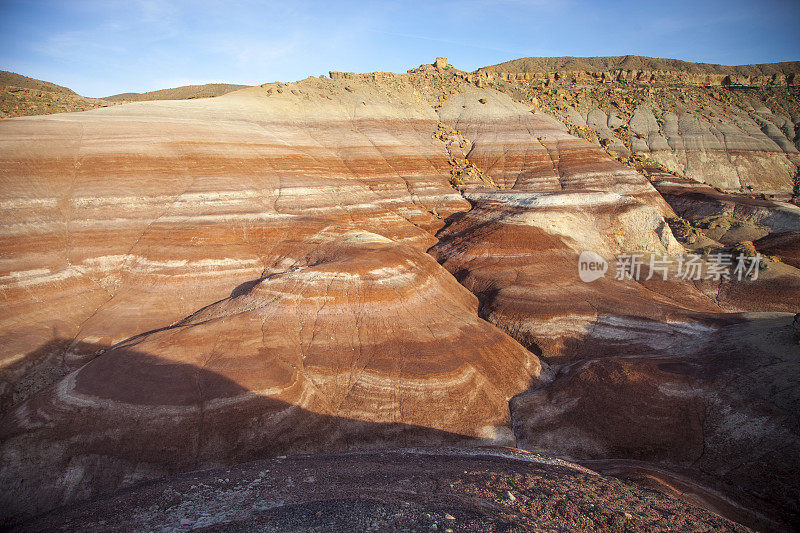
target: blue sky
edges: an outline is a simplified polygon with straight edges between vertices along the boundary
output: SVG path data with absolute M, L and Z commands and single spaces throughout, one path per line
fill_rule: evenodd
M 291 81 L 333 70 L 356 71 L 402 71 L 432 61 L 438 55 L 448 56 L 453 65 L 466 70 L 526 56 L 589 56 L 634 54 L 727 64 L 740 64 L 800 60 L 800 0 L 589 1 L 569 0 L 429 0 L 424 2 L 284 0 L 280 2 L 230 1 L 125 0 L 19 1 L 0 0 L 0 68 L 65 85 L 84 95 L 96 97 L 130 91 L 143 91 L 195 83 L 222 82 L 257 84 L 272 81 Z

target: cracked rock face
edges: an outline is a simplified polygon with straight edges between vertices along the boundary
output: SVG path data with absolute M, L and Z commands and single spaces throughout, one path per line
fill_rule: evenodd
M 651 181 L 549 117 L 495 90 L 473 87 L 466 74 L 449 66 L 402 74 L 340 75 L 246 89 L 208 100 L 141 102 L 87 112 L 0 121 L 0 223 L 2 320 L 0 327 L 0 447 L 3 524 L 139 483 L 274 456 L 352 449 L 445 444 L 514 446 L 602 464 L 608 471 L 644 472 L 668 490 L 679 476 L 702 504 L 752 525 L 779 527 L 796 515 L 796 379 L 790 323 L 800 290 L 794 243 L 796 212 L 790 204 L 731 195 L 665 174 Z M 589 284 L 578 279 L 578 257 L 587 250 L 607 262 L 623 251 L 673 259 L 688 251 L 741 244 L 775 255 L 758 280 L 639 281 L 616 279 L 614 270 Z M 680 218 L 697 238 L 693 249 L 678 241 L 666 221 Z M 586 116 L 586 127 L 602 128 L 605 120 L 596 112 Z M 606 128 L 622 126 L 609 117 Z

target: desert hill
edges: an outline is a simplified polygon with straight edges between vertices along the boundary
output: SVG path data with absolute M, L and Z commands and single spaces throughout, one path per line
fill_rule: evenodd
M 20 75 L 15 73 L 4 71 L 0 71 L 0 86 L 8 86 L 41 91 L 53 92 L 72 95 L 77 95 L 71 89 L 48 82 Z
M 5 118 L 66 112 L 82 111 L 108 105 L 100 100 L 82 97 L 70 89 L 56 84 L 27 77 L 7 71 L 0 71 L 0 118 Z
M 89 98 L 79 95 L 69 88 L 6 71 L 0 71 L 0 118 L 5 118 L 81 111 L 123 103 L 137 101 L 204 98 L 219 96 L 229 92 L 247 87 L 246 85 L 222 84 L 191 85 L 142 93 L 124 93 L 101 98 Z
M 220 96 L 229 92 L 241 89 L 247 87 L 247 85 L 226 84 L 205 84 L 201 85 L 191 85 L 142 93 L 124 93 L 106 97 L 103 99 L 113 102 L 143 101 L 152 100 L 170 100 L 183 99 L 204 98 Z
M 132 102 L 79 112 L 0 120 L 0 339 L 0 524 L 38 529 L 89 514 L 108 497 L 118 503 L 120 526 L 143 517 L 165 524 L 186 501 L 185 527 L 208 522 L 201 516 L 206 485 L 219 487 L 216 510 L 235 500 L 252 502 L 277 479 L 287 479 L 285 498 L 267 514 L 238 508 L 228 522 L 243 528 L 308 513 L 349 513 L 383 521 L 401 493 L 448 491 L 447 509 L 440 513 L 423 497 L 406 503 L 441 520 L 474 519 L 475 530 L 507 520 L 523 529 L 535 527 L 536 508 L 565 527 L 637 529 L 735 529 L 700 506 L 754 528 L 785 530 L 800 517 L 797 341 L 794 333 L 800 293 L 800 208 L 790 202 L 795 103 L 789 87 L 702 89 L 732 91 L 728 119 L 717 103 L 702 119 L 687 108 L 669 111 L 644 83 L 609 81 L 619 118 L 577 128 L 564 117 L 599 117 L 601 96 L 564 80 L 512 80 L 461 71 L 441 60 L 403 73 L 344 73 L 239 89 L 214 98 Z M 406 452 L 339 460 L 335 477 L 359 472 L 382 487 L 377 510 L 360 499 L 363 479 L 332 483 L 324 453 L 421 447 L 462 449 L 435 481 L 424 478 L 425 463 L 402 473 Z M 497 465 L 473 478 L 468 451 L 476 446 L 522 449 L 590 466 L 532 467 Z M 579 278 L 579 257 L 592 250 L 609 270 L 591 283 Z M 715 267 L 721 257 L 738 253 L 758 277 Z M 620 275 L 620 254 L 638 253 L 642 277 Z M 703 158 L 724 158 L 741 176 L 732 184 Z M 683 259 L 692 252 L 706 276 L 680 278 Z M 307 501 L 304 486 L 338 487 Z M 647 490 L 600 476 L 598 472 L 646 483 Z M 657 161 L 670 156 L 686 164 L 686 174 Z M 597 136 L 608 129 L 630 154 Z M 476 496 L 470 480 L 498 492 Z M 341 486 L 354 488 L 353 501 L 341 502 Z
M 443 64 L 444 71 L 456 76 L 447 82 L 451 90 L 462 84 L 489 87 L 560 120 L 571 133 L 598 145 L 621 162 L 641 172 L 662 171 L 727 190 L 789 199 L 800 194 L 800 151 L 800 101 L 799 62 L 728 66 L 629 55 L 613 57 L 575 57 L 525 58 L 481 68 L 470 74 Z M 52 91 L 4 87 L 0 103 L 0 113 L 7 117 L 79 110 L 134 101 L 216 97 L 245 87 L 238 84 L 208 84 L 141 93 L 125 93 L 100 99 L 86 99 L 73 94 L 54 96 Z M 29 78 L 26 86 L 53 86 Z M 343 79 L 359 75 L 351 73 L 330 73 Z M 392 78 L 393 73 L 378 73 Z

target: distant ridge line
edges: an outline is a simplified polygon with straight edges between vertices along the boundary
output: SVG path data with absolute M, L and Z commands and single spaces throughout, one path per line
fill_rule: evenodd
M 778 74 L 788 75 L 800 73 L 800 61 L 728 66 L 719 64 L 690 62 L 676 59 L 656 58 L 632 55 L 623 56 L 577 57 L 570 56 L 554 57 L 526 57 L 480 68 L 475 72 L 497 73 L 551 72 L 562 71 L 599 71 L 622 70 L 677 71 L 693 74 L 709 74 L 747 76 L 770 76 Z

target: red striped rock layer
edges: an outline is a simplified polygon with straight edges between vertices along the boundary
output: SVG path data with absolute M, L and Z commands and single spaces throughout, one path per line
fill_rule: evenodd
M 240 283 L 257 278 L 275 262 L 272 250 L 291 234 L 302 232 L 307 216 L 351 224 L 424 249 L 436 241 L 431 235 L 451 213 L 468 206 L 448 185 L 445 152 L 430 137 L 436 118 L 428 106 L 415 105 L 413 94 L 402 95 L 409 106 L 365 86 L 351 92 L 332 82 L 311 80 L 270 95 L 260 87 L 212 100 L 141 103 L 76 114 L 10 120 L 0 123 L 1 169 L 0 276 L 4 309 L 0 323 L 3 404 L 7 406 L 48 381 L 45 377 L 32 377 L 22 389 L 16 385 L 29 369 L 51 366 L 60 374 L 85 360 L 78 343 L 109 345 L 139 333 L 168 325 L 209 303 L 225 297 Z M 27 355 L 46 343 L 56 349 Z
M 609 459 L 663 462 L 703 483 L 710 483 L 754 513 L 765 513 L 756 521 L 781 525 L 797 513 L 796 491 L 798 438 L 790 405 L 796 389 L 786 382 L 797 377 L 789 354 L 797 350 L 790 331 L 791 315 L 726 318 L 722 310 L 787 311 L 800 293 L 799 276 L 794 268 L 776 264 L 756 282 L 677 281 L 672 267 L 671 281 L 647 280 L 649 267 L 642 267 L 640 281 L 617 279 L 613 261 L 606 276 L 592 282 L 581 281 L 578 274 L 579 253 L 590 249 L 609 261 L 623 251 L 675 258 L 683 251 L 661 216 L 672 211 L 642 177 L 617 170 L 588 146 L 561 133 L 544 130 L 554 138 L 565 137 L 550 168 L 542 162 L 547 142 L 536 143 L 519 131 L 537 119 L 509 103 L 504 119 L 467 100 L 442 114 L 475 143 L 469 158 L 487 166 L 486 173 L 511 189 L 504 191 L 470 188 L 465 194 L 473 209 L 453 217 L 430 252 L 481 300 L 481 315 L 501 327 L 549 364 L 542 381 L 512 401 L 512 418 L 519 446 L 578 459 Z M 762 213 L 761 220 L 783 221 L 781 212 Z M 765 391 L 775 391 L 781 400 L 764 400 Z M 600 159 L 597 172 L 590 172 L 592 158 Z M 767 461 L 755 459 L 763 452 Z M 788 458 L 781 450 L 793 450 Z
M 477 316 L 477 299 L 425 253 L 376 234 L 316 223 L 320 231 L 305 238 L 289 237 L 286 247 L 292 255 L 277 255 L 279 265 L 262 278 L 237 289 L 234 296 L 204 308 L 169 328 L 138 337 L 110 350 L 10 412 L 3 421 L 2 448 L 4 504 L 12 514 L 41 511 L 58 502 L 88 497 L 136 481 L 219 464 L 232 464 L 261 457 L 391 443 L 412 444 L 473 440 L 504 445 L 513 444 L 507 402 L 539 376 L 539 359 Z
M 720 310 L 713 296 L 690 285 L 577 280 L 577 254 L 587 248 L 607 256 L 640 248 L 657 254 L 681 251 L 662 217 L 672 212 L 647 181 L 505 96 L 468 90 L 445 101 L 438 116 L 407 87 L 386 88 L 357 81 L 311 80 L 270 92 L 257 88 L 210 101 L 142 103 L 82 114 L 3 122 L 3 244 L 13 251 L 3 258 L 5 374 L 13 393 L 36 392 L 104 347 L 132 337 L 9 411 L 3 421 L 2 452 L 12 512 L 27 513 L 173 472 L 279 454 L 393 442 L 439 442 L 477 438 L 506 443 L 511 437 L 507 399 L 535 384 L 539 361 L 502 333 L 476 318 L 478 303 L 422 251 L 436 243 L 433 233 L 449 221 L 431 252 L 482 300 L 482 313 L 532 349 L 559 363 L 637 354 L 653 357 L 687 343 L 700 350 L 716 323 L 700 313 Z M 439 119 L 459 128 L 473 143 L 469 157 L 507 190 L 467 187 L 465 200 L 451 189 L 445 149 L 431 137 Z M 518 429 L 529 422 L 515 416 Z
M 481 100 L 479 92 L 469 90 L 448 99 L 438 111 L 443 121 L 473 141 L 468 157 L 495 182 L 507 187 L 502 191 L 471 187 L 464 196 L 474 205 L 468 213 L 456 216 L 450 225 L 436 235 L 441 241 L 430 251 L 472 291 L 482 295 L 482 314 L 537 350 L 550 346 L 544 353 L 549 358 L 573 357 L 564 343 L 594 327 L 590 325 L 605 316 L 620 317 L 619 335 L 629 340 L 641 335 L 643 345 L 652 334 L 638 327 L 628 328 L 624 321 L 629 317 L 654 321 L 696 320 L 697 313 L 725 310 L 787 311 L 800 279 L 794 269 L 777 266 L 755 283 L 677 282 L 673 264 L 672 283 L 648 279 L 648 267 L 642 268 L 642 283 L 617 280 L 613 260 L 620 253 L 639 252 L 676 259 L 684 250 L 675 240 L 662 215 L 675 215 L 671 208 L 647 180 L 615 162 L 589 144 L 566 134 L 545 117 L 530 113 L 526 107 L 497 92 Z M 588 249 L 611 261 L 606 277 L 589 284 L 578 278 L 578 255 Z M 785 228 L 797 223 L 791 208 L 774 205 L 758 215 L 758 220 Z M 654 324 L 654 334 L 658 337 L 673 329 Z
M 724 193 L 706 185 L 662 173 L 652 182 L 659 192 L 673 208 L 678 215 L 697 225 L 706 220 L 725 217 L 740 222 L 763 227 L 764 234 L 800 233 L 800 207 L 789 203 L 763 198 L 756 198 L 749 196 Z M 732 241 L 736 236 L 725 238 L 724 231 L 720 242 Z
M 477 300 L 425 252 L 447 217 L 470 206 L 450 185 L 445 149 L 431 138 L 438 117 L 409 90 L 399 98 L 372 86 L 309 80 L 278 92 L 256 88 L 208 101 L 141 103 L 87 113 L 3 121 L 3 260 L 3 366 L 5 412 L 0 438 L 7 513 L 25 514 L 174 472 L 280 454 L 374 445 L 464 441 L 511 443 L 508 401 L 539 376 L 539 360 L 505 334 L 477 317 Z
M 800 264 L 797 260 L 800 229 L 800 208 L 789 203 L 720 192 L 708 186 L 664 175 L 653 181 L 654 185 L 679 215 L 701 229 L 704 234 L 728 246 L 745 241 L 755 241 L 757 252 L 769 257 L 757 279 L 744 283 L 721 283 L 716 289 L 716 300 L 728 311 L 773 311 L 796 312 L 800 294 Z
M 672 211 L 646 179 L 609 158 L 604 152 L 568 134 L 550 119 L 536 114 L 502 94 L 494 94 L 482 104 L 470 91 L 448 100 L 440 111 L 442 119 L 474 142 L 468 157 L 506 191 L 470 190 L 464 195 L 474 206 L 437 235 L 441 241 L 430 251 L 471 290 L 482 296 L 482 314 L 540 353 L 545 344 L 552 347 L 543 352 L 550 358 L 570 356 L 563 343 L 603 314 L 623 314 L 659 320 L 680 309 L 671 293 L 663 295 L 635 284 L 615 282 L 613 266 L 607 277 L 591 284 L 581 282 L 577 272 L 578 254 L 590 249 L 609 260 L 622 251 L 639 251 L 660 254 L 676 254 L 682 251 L 662 217 Z M 703 310 L 716 308 L 709 299 L 691 289 L 687 297 Z
M 621 317 L 637 317 L 656 328 L 655 336 L 672 334 L 674 328 L 660 324 L 695 316 L 695 310 L 711 311 L 720 309 L 711 300 L 688 283 L 640 283 L 616 280 L 613 256 L 623 250 L 639 250 L 660 256 L 680 251 L 657 209 L 629 197 L 611 193 L 585 192 L 467 194 L 474 203 L 473 209 L 439 233 L 440 242 L 430 251 L 482 300 L 481 315 L 504 328 L 531 349 L 553 361 L 569 360 L 578 354 L 573 344 L 584 334 L 596 329 L 597 321 L 608 315 L 608 329 L 618 329 L 627 342 L 649 343 L 650 332 L 638 326 L 633 327 Z M 592 250 L 611 261 L 606 276 L 590 283 L 582 282 L 578 273 L 579 254 L 584 250 Z

